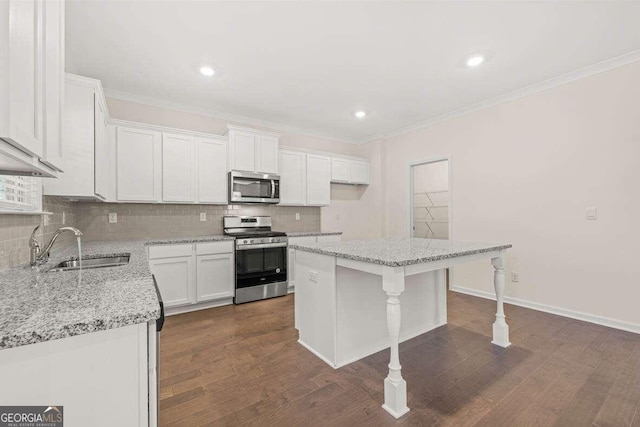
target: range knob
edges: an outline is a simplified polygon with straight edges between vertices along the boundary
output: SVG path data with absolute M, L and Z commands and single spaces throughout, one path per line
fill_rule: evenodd
M 243 240 L 243 244 L 247 244 L 249 242 L 246 240 L 247 239 Z
M 267 239 L 262 239 L 261 242 L 263 243 L 265 243 L 269 240 Z

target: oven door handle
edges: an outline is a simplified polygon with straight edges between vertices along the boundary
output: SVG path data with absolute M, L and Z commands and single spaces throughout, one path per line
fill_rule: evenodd
M 264 244 L 240 245 L 236 247 L 236 250 L 250 250 L 254 249 L 275 248 L 280 248 L 278 247 L 286 248 L 288 244 L 284 243 L 266 243 Z

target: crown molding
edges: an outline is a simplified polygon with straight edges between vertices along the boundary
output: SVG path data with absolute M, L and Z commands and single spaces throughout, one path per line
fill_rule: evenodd
M 104 89 L 100 80 L 66 72 L 65 75 L 65 80 L 76 84 L 81 85 L 87 86 L 92 88 L 98 92 L 98 96 L 100 100 L 103 105 L 106 119 L 110 120 L 109 112 L 107 106 L 105 105 L 106 101 Z
M 250 125 L 278 132 L 298 134 L 308 136 L 327 139 L 338 142 L 352 144 L 360 144 L 361 140 L 318 132 L 294 126 L 238 115 L 223 112 L 211 109 L 183 104 L 171 101 L 106 88 L 104 91 L 107 97 L 120 100 L 151 106 L 179 111 L 228 121 L 244 125 Z
M 443 122 L 449 120 L 515 100 L 582 79 L 597 74 L 604 72 L 640 61 L 640 49 L 632 52 L 597 63 L 530 85 L 458 110 L 448 113 L 389 132 L 382 134 L 377 134 L 360 142 L 363 143 L 371 142 L 381 138 L 386 139 L 413 131 L 426 128 Z
M 456 118 L 528 96 L 591 76 L 640 61 L 640 49 L 629 53 L 578 69 L 507 93 L 451 112 L 387 132 L 379 133 L 360 139 L 343 137 L 274 122 L 237 115 L 206 108 L 187 105 L 166 100 L 109 89 L 104 89 L 104 93 L 107 97 L 141 104 L 196 114 L 246 125 L 256 126 L 279 132 L 284 132 L 322 138 L 349 144 L 361 145 L 381 139 L 386 139 L 410 132 L 426 128 Z

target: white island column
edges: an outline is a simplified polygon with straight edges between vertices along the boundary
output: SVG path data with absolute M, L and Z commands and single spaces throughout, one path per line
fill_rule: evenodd
M 401 366 L 399 360 L 399 339 L 401 324 L 401 310 L 399 297 L 405 289 L 405 273 L 403 267 L 384 267 L 383 272 L 383 289 L 386 293 L 388 297 L 387 302 L 387 324 L 390 341 L 390 359 L 388 375 L 384 381 L 384 393 L 385 399 L 382 407 L 388 412 L 396 418 L 399 418 L 410 410 L 407 405 L 406 383 L 401 374 Z
M 496 295 L 497 305 L 496 319 L 493 325 L 493 344 L 503 347 L 509 347 L 511 344 L 509 340 L 509 328 L 506 322 L 506 317 L 504 311 L 504 301 L 505 279 L 504 275 L 505 257 L 502 252 L 499 257 L 492 258 L 492 264 L 494 268 L 494 286 Z

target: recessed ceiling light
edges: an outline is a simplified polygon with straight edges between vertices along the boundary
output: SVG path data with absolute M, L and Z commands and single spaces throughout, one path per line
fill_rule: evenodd
M 201 74 L 205 76 L 213 76 L 215 73 L 214 69 L 210 67 L 206 66 L 202 66 L 200 69 Z
M 466 65 L 469 67 L 476 67 L 482 64 L 485 60 L 484 56 L 480 55 L 471 55 L 466 61 Z
M 360 119 L 364 118 L 367 114 L 365 111 L 356 111 L 354 114 L 355 117 Z

